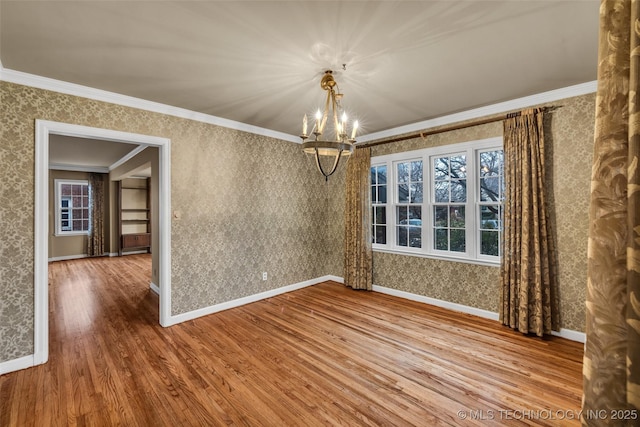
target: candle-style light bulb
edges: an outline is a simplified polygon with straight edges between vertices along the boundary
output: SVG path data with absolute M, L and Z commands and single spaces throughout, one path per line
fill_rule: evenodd
M 307 135 L 307 130 L 308 124 L 307 119 L 307 115 L 305 114 L 303 118 L 303 124 L 302 131 L 302 135 L 305 136 Z
M 342 124 L 340 128 L 340 133 L 342 134 L 346 134 L 347 130 L 347 117 L 346 112 L 343 112 L 342 119 Z
M 353 124 L 351 138 L 349 139 L 355 139 L 355 136 L 359 125 L 358 121 L 355 121 Z
M 315 115 L 316 123 L 316 132 L 320 134 L 322 132 L 321 130 L 320 121 L 322 117 L 322 114 L 319 109 L 318 109 Z

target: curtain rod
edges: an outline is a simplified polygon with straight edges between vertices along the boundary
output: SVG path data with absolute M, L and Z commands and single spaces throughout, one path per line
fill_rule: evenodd
M 431 135 L 448 132 L 495 122 L 502 121 L 506 119 L 520 116 L 523 112 L 519 111 L 505 114 L 487 119 L 478 120 L 466 123 L 454 125 L 438 129 L 425 131 L 418 133 L 375 142 L 354 145 L 357 148 L 365 148 L 412 139 L 420 137 L 423 138 Z M 545 112 L 554 110 L 561 107 L 559 106 L 551 106 L 547 107 L 536 108 L 538 111 Z

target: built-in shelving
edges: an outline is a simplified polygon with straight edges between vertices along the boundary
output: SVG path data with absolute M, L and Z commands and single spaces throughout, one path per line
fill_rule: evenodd
M 118 182 L 118 187 L 119 247 L 118 253 L 120 256 L 128 252 L 144 250 L 150 253 L 151 245 L 151 225 L 150 192 L 150 179 L 125 179 L 127 180 Z

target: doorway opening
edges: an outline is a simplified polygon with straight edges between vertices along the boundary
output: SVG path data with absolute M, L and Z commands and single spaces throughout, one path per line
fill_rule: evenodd
M 173 323 L 171 319 L 171 277 L 170 242 L 171 234 L 170 209 L 170 140 L 166 138 L 42 120 L 36 120 L 35 151 L 35 222 L 34 265 L 34 365 L 47 363 L 49 350 L 49 334 L 48 313 L 49 309 L 48 280 L 48 265 L 49 249 L 48 244 L 49 222 L 49 140 L 51 135 L 58 135 L 139 145 L 138 153 L 147 147 L 157 147 L 158 154 L 157 167 L 157 198 L 158 202 L 157 231 L 158 252 L 157 263 L 154 267 L 159 297 L 159 323 L 163 326 L 169 326 Z

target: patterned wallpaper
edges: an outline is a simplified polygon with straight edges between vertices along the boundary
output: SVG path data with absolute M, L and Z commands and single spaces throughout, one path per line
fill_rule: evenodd
M 178 314 L 337 272 L 332 261 L 325 265 L 324 256 L 335 251 L 327 242 L 336 226 L 329 226 L 328 193 L 333 183 L 326 184 L 310 158 L 305 157 L 297 144 L 169 116 L 4 82 L 0 82 L 0 176 L 1 183 L 0 231 L 0 363 L 33 353 L 33 282 L 34 134 L 35 118 L 165 137 L 172 139 L 172 210 L 182 211 L 181 219 L 172 221 L 172 314 Z M 269 280 L 262 282 L 261 271 L 267 271 Z
M 585 314 L 589 193 L 593 143 L 593 128 L 595 109 L 595 93 L 556 102 L 551 105 L 562 106 L 550 114 L 545 134 L 548 159 L 547 168 L 548 184 L 550 189 L 551 221 L 555 228 L 558 248 L 558 265 L 561 318 L 561 327 L 578 331 L 585 331 Z M 374 284 L 495 312 L 498 312 L 499 284 L 499 268 L 385 253 L 374 252 Z M 374 147 L 372 151 L 373 156 L 482 139 L 502 135 L 502 123 L 498 122 L 455 131 Z
M 295 144 L 193 121 L 9 83 L 0 81 L 0 198 L 0 208 L 0 363 L 33 353 L 33 254 L 34 124 L 35 118 L 165 137 L 172 139 L 172 210 L 182 211 L 181 219 L 172 221 L 172 313 L 177 314 L 329 274 L 343 276 L 344 165 L 326 182 L 314 166 Z M 584 313 L 589 190 L 595 94 L 556 102 L 563 107 L 552 113 L 547 136 L 551 141 L 549 174 L 552 178 L 552 219 L 557 231 L 562 327 L 584 332 Z M 374 283 L 380 285 L 497 312 L 498 268 L 380 253 L 374 253 Z M 501 135 L 501 123 L 487 125 L 376 147 L 373 155 L 467 141 Z M 261 281 L 261 271 L 269 272 L 269 281 Z

